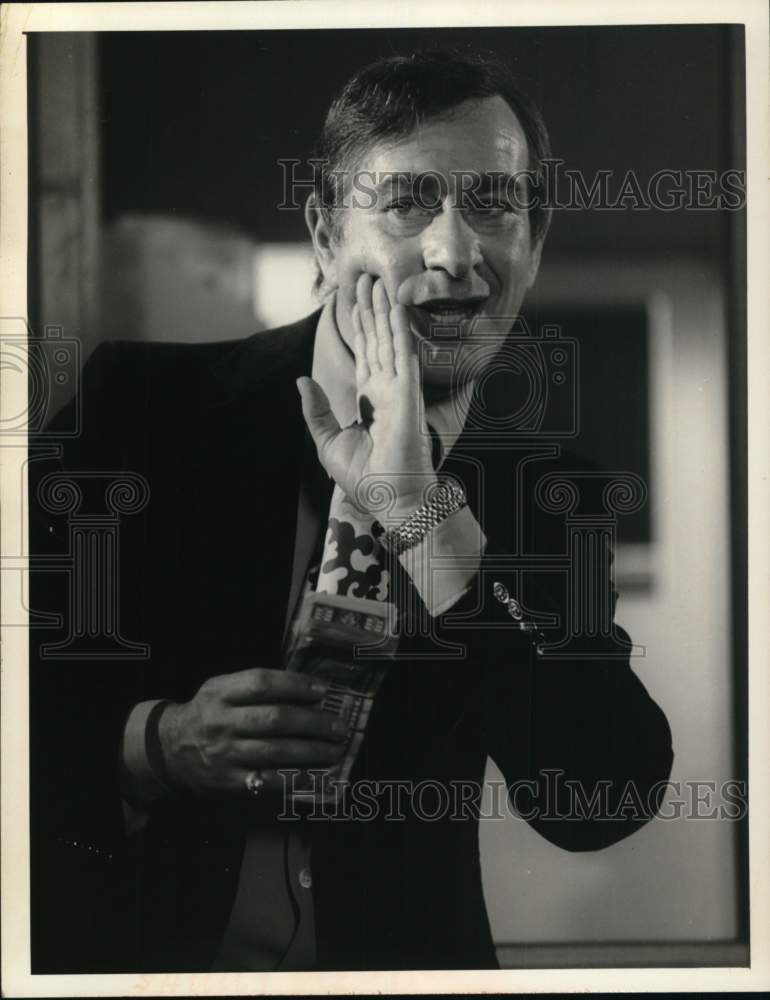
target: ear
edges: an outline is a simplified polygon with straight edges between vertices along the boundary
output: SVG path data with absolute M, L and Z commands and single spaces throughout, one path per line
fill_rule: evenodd
M 313 245 L 315 256 L 322 273 L 325 285 L 330 289 L 336 289 L 338 285 L 335 248 L 333 236 L 330 225 L 325 219 L 318 206 L 315 192 L 308 197 L 305 207 L 305 220 Z
M 544 237 L 541 236 L 534 245 L 532 249 L 530 266 L 527 281 L 527 290 L 531 289 L 537 277 L 539 269 L 544 241 Z

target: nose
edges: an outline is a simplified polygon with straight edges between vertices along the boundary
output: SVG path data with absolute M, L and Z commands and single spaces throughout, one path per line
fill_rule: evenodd
M 437 269 L 445 271 L 453 279 L 464 279 L 483 259 L 480 243 L 478 236 L 465 219 L 461 210 L 457 208 L 445 206 L 442 211 L 438 212 L 424 232 L 423 259 L 426 269 L 433 270 Z

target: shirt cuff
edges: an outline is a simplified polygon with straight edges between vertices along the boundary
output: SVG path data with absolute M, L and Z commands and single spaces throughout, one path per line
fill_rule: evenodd
M 149 803 L 168 796 L 168 788 L 151 764 L 147 746 L 147 725 L 151 714 L 165 699 L 157 699 L 138 703 L 131 711 L 124 727 L 122 746 L 122 765 L 129 782 L 129 790 L 144 802 Z
M 416 545 L 402 553 L 399 558 L 431 616 L 436 617 L 450 609 L 468 590 L 479 568 L 487 543 L 486 536 L 467 504 L 439 523 Z

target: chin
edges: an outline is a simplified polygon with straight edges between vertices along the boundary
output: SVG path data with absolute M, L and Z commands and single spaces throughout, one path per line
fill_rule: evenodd
M 422 347 L 420 351 L 420 367 L 422 384 L 426 393 L 441 394 L 456 390 L 464 383 L 473 378 L 472 366 L 464 363 L 465 347 L 461 342 L 431 343 L 428 348 Z
M 474 380 L 493 363 L 502 345 L 502 339 L 496 338 L 487 342 L 470 340 L 425 341 L 419 346 L 420 364 L 423 386 L 437 389 L 456 390 L 462 385 Z

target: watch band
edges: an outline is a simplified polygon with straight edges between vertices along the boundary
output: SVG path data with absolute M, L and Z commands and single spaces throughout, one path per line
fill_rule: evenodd
M 427 502 L 417 509 L 401 524 L 388 530 L 379 538 L 387 550 L 397 556 L 418 544 L 437 525 L 467 504 L 467 499 L 464 491 L 456 482 L 444 480 L 432 491 Z

